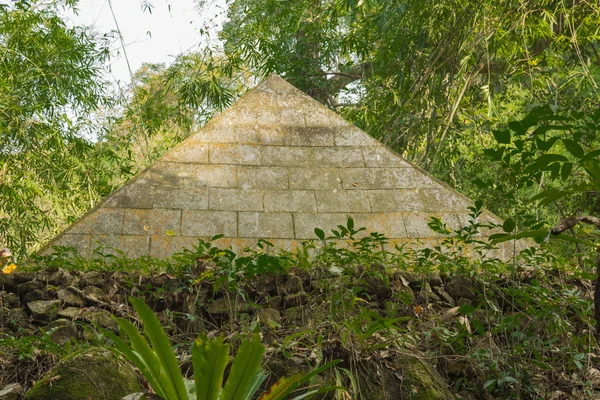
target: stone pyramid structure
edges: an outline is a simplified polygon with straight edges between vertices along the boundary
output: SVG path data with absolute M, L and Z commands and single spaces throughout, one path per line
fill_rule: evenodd
M 167 257 L 185 247 L 190 248 L 201 238 L 206 239 L 218 234 L 225 235 L 217 244 L 238 250 L 256 245 L 259 238 L 267 239 L 277 247 L 292 250 L 305 240 L 316 239 L 313 228 L 318 227 L 328 232 L 338 225 L 345 225 L 348 217 L 353 217 L 355 224 L 391 237 L 390 245 L 417 242 L 424 246 L 440 241 L 439 235 L 429 229 L 427 222 L 432 215 L 438 217 L 455 229 L 467 222 L 470 200 L 403 159 L 373 138 L 274 74 L 243 96 L 231 107 L 213 119 L 195 134 L 167 153 L 51 241 L 42 252 L 55 245 L 75 247 L 82 256 L 89 257 L 93 249 L 100 245 L 120 250 L 130 257 L 144 256 Z M 484 218 L 500 222 L 494 215 L 485 214 Z

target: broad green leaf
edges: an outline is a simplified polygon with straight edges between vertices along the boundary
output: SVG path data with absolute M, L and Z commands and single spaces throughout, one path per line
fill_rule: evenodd
M 218 400 L 222 388 L 224 372 L 229 360 L 229 345 L 224 343 L 222 337 L 209 340 L 205 334 L 201 334 L 192 346 L 192 362 L 193 366 L 197 400 Z
M 303 376 L 301 374 L 297 374 L 290 377 L 285 377 L 281 378 L 266 391 L 258 400 L 278 400 L 283 398 L 289 388 L 298 380 Z
M 497 143 L 502 144 L 510 144 L 511 140 L 511 136 L 510 131 L 506 130 L 493 130 L 493 134 L 495 139 Z
M 562 139 L 563 143 L 568 152 L 572 154 L 574 156 L 578 158 L 582 158 L 584 155 L 584 151 L 582 147 L 576 142 L 570 139 Z
M 149 339 L 152 344 L 152 348 L 174 391 L 174 397 L 166 398 L 169 400 L 174 399 L 187 400 L 187 392 L 179 366 L 179 364 L 172 347 L 169 338 L 166 334 L 154 312 L 141 300 L 133 297 L 128 298 L 138 314 L 144 325 L 144 330 Z
M 259 370 L 264 350 L 265 349 L 261 342 L 258 334 L 254 334 L 251 341 L 247 340 L 243 341 L 239 349 L 237 354 L 232 363 L 231 370 L 222 392 L 220 400 L 240 400 L 245 397 L 255 375 Z
M 161 393 L 161 387 L 154 374 L 146 363 L 137 352 L 134 352 L 122 339 L 118 337 L 113 333 L 107 330 L 103 330 L 103 333 L 112 340 L 112 341 L 117 347 L 118 351 L 141 371 L 143 375 L 154 390 Z
M 534 161 L 526 167 L 525 171 L 527 172 L 534 173 L 539 171 L 543 171 L 546 167 L 552 163 L 557 162 L 567 162 L 568 160 L 567 158 L 561 155 L 555 154 L 546 154 L 539 157 Z
M 569 177 L 571 173 L 573 168 L 573 164 L 569 162 L 565 162 L 567 163 L 563 163 L 561 170 L 561 179 L 566 181 Z
M 584 167 L 588 174 L 597 180 L 600 180 L 600 164 L 595 160 L 588 160 L 584 162 Z
M 341 362 L 341 360 L 337 359 L 339 360 L 334 360 L 327 363 L 318 368 L 315 369 L 294 382 L 286 391 L 283 398 L 287 396 L 297 388 L 301 385 L 308 381 L 323 371 Z
M 325 239 L 325 235 L 324 231 L 318 228 L 315 228 L 314 231 L 317 237 L 322 241 Z
M 164 398 L 169 399 L 176 394 L 161 365 L 158 359 L 145 338 L 141 334 L 135 326 L 130 322 L 122 318 L 115 318 L 115 320 L 121 329 L 127 336 L 131 342 L 132 350 L 147 367 L 149 371 L 152 375 L 157 386 L 153 387 L 158 394 Z M 130 361 L 134 362 L 131 358 Z
M 255 394 L 258 390 L 264 381 L 266 380 L 267 376 L 263 371 L 259 370 L 255 375 L 247 391 L 246 397 L 242 400 L 251 400 L 253 399 Z
M 467 304 L 460 307 L 459 306 L 458 312 L 459 314 L 466 315 L 472 314 L 476 309 L 474 306 Z
M 509 218 L 505 220 L 503 224 L 503 230 L 508 233 L 512 232 L 515 229 L 516 225 L 516 224 L 514 220 L 515 219 Z

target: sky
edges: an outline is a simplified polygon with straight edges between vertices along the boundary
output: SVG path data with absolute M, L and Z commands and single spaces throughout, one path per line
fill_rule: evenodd
M 199 30 L 209 28 L 213 37 L 225 18 L 225 0 L 206 0 L 202 10 L 197 7 L 197 1 L 191 0 L 80 0 L 78 6 L 79 11 L 77 15 L 69 13 L 66 17 L 72 24 L 86 26 L 101 34 L 112 32 L 110 71 L 109 80 L 127 83 L 130 81 L 130 71 L 127 64 L 127 59 L 133 73 L 145 62 L 171 64 L 177 55 L 198 49 L 206 39 L 202 39 Z M 117 23 L 125 44 L 125 53 L 117 34 Z M 151 4 L 151 14 L 144 4 Z

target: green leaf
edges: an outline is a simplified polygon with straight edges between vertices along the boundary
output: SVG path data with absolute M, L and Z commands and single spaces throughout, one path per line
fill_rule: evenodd
M 588 174 L 597 180 L 600 180 L 600 164 L 595 160 L 588 160 L 584 162 L 584 167 Z
M 161 393 L 162 391 L 161 387 L 154 374 L 146 363 L 137 352 L 135 352 L 120 338 L 113 333 L 107 330 L 103 330 L 103 334 L 110 338 L 122 355 L 140 370 L 152 388 L 157 392 Z
M 315 228 L 314 231 L 317 237 L 322 241 L 326 240 L 325 239 L 325 235 L 324 231 L 318 228 Z
M 503 230 L 508 233 L 512 232 L 515 229 L 516 225 L 516 224 L 514 220 L 515 219 L 509 218 L 505 220 L 503 224 Z
M 568 152 L 572 154 L 574 156 L 578 158 L 582 158 L 584 155 L 584 151 L 582 147 L 576 142 L 570 139 L 562 139 L 563 143 Z
M 339 360 L 334 360 L 327 363 L 318 368 L 316 368 L 312 371 L 294 382 L 287 390 L 282 398 L 286 397 L 297 388 L 301 385 L 308 381 L 323 371 L 341 362 L 341 360 L 337 359 Z
M 267 377 L 267 375 L 260 370 L 255 374 L 255 375 L 247 391 L 246 397 L 242 400 L 251 400 L 253 399 L 255 394 L 258 390 Z
M 192 363 L 194 370 L 194 376 L 197 400 L 218 400 L 222 388 L 224 372 L 229 360 L 229 345 L 224 343 L 222 337 L 209 340 L 203 332 L 194 343 L 192 347 Z
M 506 130 L 493 130 L 493 134 L 495 139 L 497 143 L 502 144 L 510 144 L 511 140 L 511 136 L 510 131 Z
M 353 231 L 354 227 L 354 221 L 352 217 L 348 217 L 347 222 L 347 228 L 349 231 Z
M 466 305 L 461 306 L 458 310 L 458 313 L 464 315 L 468 315 L 473 313 L 476 309 L 474 306 L 466 304 Z
M 533 173 L 545 170 L 551 163 L 558 162 L 567 162 L 568 160 L 567 158 L 561 155 L 555 154 L 546 154 L 539 157 L 533 162 L 525 168 L 526 173 L 527 172 Z
M 222 392 L 220 400 L 239 400 L 244 398 L 253 380 L 255 375 L 259 370 L 263 353 L 265 349 L 261 342 L 259 334 L 254 334 L 252 340 L 244 340 L 241 345 L 235 358 L 232 363 L 231 370 Z
M 507 234 L 495 234 L 490 236 L 490 243 L 495 244 L 501 243 L 507 241 L 516 239 L 529 238 L 544 238 L 548 237 L 549 233 L 546 229 L 546 231 L 526 231 L 520 232 L 516 234 L 511 235 Z
M 552 188 L 541 192 L 531 198 L 530 197 L 530 201 L 539 201 L 541 206 L 544 206 L 550 204 L 555 201 L 570 193 L 567 191 L 563 191 L 556 189 Z
M 573 164 L 569 162 L 567 162 L 563 164 L 561 170 L 561 179 L 563 180 L 567 180 L 569 177 L 571 173 L 573 168 Z
M 129 299 L 138 314 L 144 325 L 144 330 L 149 339 L 152 344 L 152 348 L 174 391 L 174 395 L 168 399 L 172 399 L 187 400 L 187 392 L 181 372 L 179 368 L 179 364 L 172 347 L 169 339 L 153 311 L 141 300 L 131 296 Z
M 287 392 L 288 389 L 297 381 L 302 378 L 302 374 L 297 374 L 290 377 L 284 377 L 280 379 L 267 390 L 258 400 L 278 400 L 283 398 Z
M 114 318 L 121 329 L 127 336 L 131 342 L 131 348 L 137 357 L 128 359 L 135 364 L 136 359 L 143 363 L 153 378 L 155 386 L 152 387 L 161 397 L 170 398 L 176 394 L 172 385 L 167 378 L 158 359 L 145 338 L 141 334 L 135 326 L 130 322 L 122 318 Z M 149 380 L 150 384 L 153 381 Z

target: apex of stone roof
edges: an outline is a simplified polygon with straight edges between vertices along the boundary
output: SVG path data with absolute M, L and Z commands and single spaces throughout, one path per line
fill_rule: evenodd
M 440 236 L 428 228 L 427 221 L 432 216 L 440 217 L 451 227 L 460 227 L 468 221 L 468 199 L 405 160 L 368 135 L 276 75 L 272 75 L 189 138 L 168 152 L 50 242 L 45 251 L 52 245 L 73 246 L 86 258 L 98 244 L 122 251 L 132 257 L 147 255 L 164 258 L 185 247 L 190 248 L 201 238 L 206 239 L 218 234 L 224 234 L 219 244 L 235 248 L 254 247 L 259 239 L 267 239 L 279 247 L 292 250 L 303 240 L 316 239 L 314 227 L 328 231 L 346 223 L 348 217 L 353 217 L 356 225 L 385 234 L 390 240 L 390 246 L 418 241 L 423 246 L 439 242 Z M 499 221 L 494 215 L 486 213 L 483 219 Z

